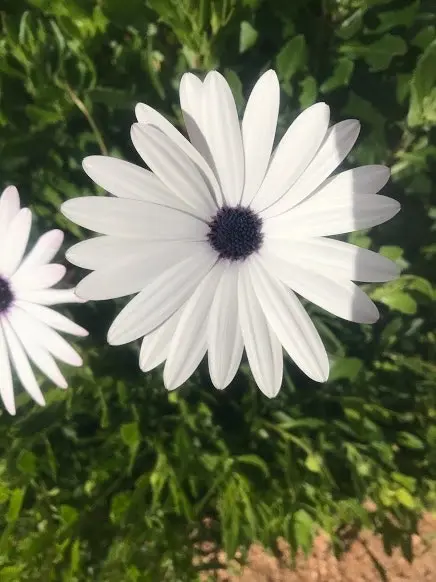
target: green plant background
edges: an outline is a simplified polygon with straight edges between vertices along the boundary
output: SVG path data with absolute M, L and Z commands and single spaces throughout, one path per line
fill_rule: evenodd
M 436 502 L 436 320 L 435 305 L 436 257 L 436 203 L 432 192 L 436 177 L 436 14 L 431 0 L 5 0 L 0 4 L 0 180 L 3 186 L 13 182 L 36 215 L 33 234 L 57 225 L 67 233 L 66 247 L 86 235 L 59 215 L 59 205 L 67 198 L 96 193 L 80 166 L 83 156 L 103 152 L 140 163 L 128 137 L 137 101 L 148 103 L 179 124 L 178 85 L 183 71 L 219 68 L 230 82 L 240 108 L 260 72 L 275 67 L 282 85 L 280 135 L 300 110 L 321 99 L 331 106 L 334 120 L 357 116 L 363 126 L 361 137 L 347 164 L 386 163 L 392 167 L 392 179 L 384 192 L 401 201 L 404 210 L 388 224 L 350 236 L 351 242 L 380 251 L 398 262 L 403 272 L 396 282 L 366 288 L 380 306 L 381 319 L 374 327 L 349 324 L 308 306 L 334 361 L 330 379 L 324 386 L 310 382 L 288 361 L 281 395 L 270 402 L 257 391 L 247 369 L 243 366 L 232 386 L 222 393 L 213 390 L 204 368 L 181 390 L 167 395 L 159 371 L 145 375 L 138 370 L 137 345 L 110 349 L 105 342 L 106 330 L 121 304 L 105 302 L 67 310 L 92 333 L 80 346 L 86 365 L 78 371 L 68 370 L 69 390 L 55 390 L 42 380 L 48 406 L 38 409 L 19 389 L 17 417 L 0 414 L 0 581 L 85 582 L 196 581 L 202 542 L 208 540 L 231 555 L 258 539 L 274 552 L 276 536 L 283 535 L 293 546 L 309 551 L 316 527 L 325 528 L 340 552 L 342 526 L 368 527 L 381 532 L 387 549 L 399 544 L 407 557 L 412 557 L 411 536 L 421 511 Z M 72 269 L 69 283 L 77 281 L 84 274 Z M 371 511 L 362 503 L 369 498 L 376 506 Z

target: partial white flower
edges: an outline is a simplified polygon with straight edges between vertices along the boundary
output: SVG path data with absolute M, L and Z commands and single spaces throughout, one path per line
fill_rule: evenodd
M 134 146 L 151 171 L 112 157 L 92 156 L 84 160 L 85 173 L 115 197 L 85 197 L 65 202 L 61 211 L 75 223 L 104 235 L 75 245 L 66 255 L 72 263 L 93 271 L 77 286 L 77 295 L 90 301 L 137 294 L 115 319 L 109 331 L 108 342 L 117 346 L 143 337 L 139 364 L 145 372 L 165 361 L 164 379 L 167 389 L 178 388 L 195 370 L 207 351 L 212 384 L 223 390 L 234 378 L 245 349 L 254 378 L 263 393 L 272 398 L 281 389 L 283 366 L 282 347 L 310 378 L 322 382 L 328 378 L 329 360 L 318 332 L 296 295 L 302 296 L 335 315 L 354 322 L 371 323 L 378 319 L 378 309 L 352 281 L 386 281 L 398 275 L 395 264 L 376 253 L 324 237 L 376 226 L 391 218 L 401 209 L 397 201 L 375 194 L 388 182 L 389 170 L 382 166 L 370 166 L 349 170 L 327 179 L 349 153 L 359 134 L 359 122 L 346 120 L 329 127 L 329 107 L 321 102 L 305 110 L 292 124 L 272 154 L 279 107 L 279 84 L 275 72 L 267 71 L 253 88 L 240 126 L 232 93 L 225 79 L 217 72 L 208 73 L 204 82 L 191 74 L 184 75 L 180 89 L 181 104 L 190 142 L 154 109 L 140 103 L 136 109 L 137 121 L 130 132 Z
M 50 263 L 62 244 L 64 234 L 59 230 L 52 230 L 41 236 L 27 255 L 25 255 L 31 228 L 32 214 L 28 208 L 20 208 L 20 201 L 17 189 L 11 185 L 5 189 L 0 197 L 0 395 L 8 412 L 14 415 L 16 411 L 13 384 L 13 369 L 24 388 L 37 404 L 44 405 L 45 401 L 31 366 L 30 361 L 57 386 L 66 389 L 67 383 L 54 358 L 74 366 L 80 366 L 83 360 L 57 331 L 79 336 L 86 336 L 88 332 L 65 317 L 46 306 L 79 301 L 73 289 L 57 290 L 51 288 L 63 278 L 66 270 L 63 265 Z

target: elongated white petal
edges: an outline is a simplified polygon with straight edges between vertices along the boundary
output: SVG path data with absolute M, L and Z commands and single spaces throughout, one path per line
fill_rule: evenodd
M 329 363 L 325 348 L 313 323 L 294 293 L 287 289 L 264 268 L 263 261 L 259 256 L 250 261 L 250 274 L 253 287 L 266 318 L 286 351 L 303 372 L 315 381 L 322 382 L 327 381 L 329 370 Z
M 105 156 L 91 156 L 84 159 L 82 163 L 84 170 L 93 181 L 116 197 L 154 203 L 189 212 L 190 206 L 168 189 L 166 185 L 155 175 L 150 171 L 123 160 Z
M 19 300 L 35 303 L 48 306 L 52 305 L 68 303 L 83 303 L 84 301 L 75 294 L 75 289 L 48 289 L 46 290 L 22 291 L 16 291 L 16 298 Z
M 275 136 L 279 108 L 280 90 L 278 79 L 275 71 L 269 70 L 260 77 L 251 93 L 246 106 L 242 123 L 242 133 L 245 163 L 245 181 L 241 204 L 246 205 L 252 201 L 260 186 L 265 176 L 269 163 Z
M 187 154 L 167 135 L 154 126 L 137 123 L 132 126 L 131 133 L 132 142 L 142 158 L 169 189 L 202 217 L 207 218 L 217 208 L 212 195 L 200 171 Z
M 48 378 L 57 386 L 64 389 L 67 388 L 67 383 L 55 361 L 48 351 L 39 344 L 37 338 L 29 334 L 26 322 L 20 316 L 16 317 L 17 310 L 13 310 L 8 316 L 8 320 L 22 343 L 28 355 L 33 362 L 41 371 Z
M 8 345 L 11 359 L 18 377 L 24 388 L 34 401 L 43 407 L 45 404 L 45 400 L 37 382 L 33 371 L 30 365 L 29 360 L 16 334 L 8 321 L 7 317 L 2 319 L 1 325 L 2 325 L 6 341 Z
M 5 243 L 7 232 L 11 222 L 18 213 L 20 209 L 20 201 L 18 191 L 15 186 L 8 186 L 2 193 L 0 197 L 0 248 L 2 248 Z
M 11 222 L 6 237 L 0 250 L 0 272 L 8 278 L 15 273 L 23 257 L 27 245 L 31 227 L 32 216 L 29 209 L 23 207 Z
M 221 189 L 215 176 L 211 168 L 206 160 L 196 148 L 181 134 L 167 119 L 154 109 L 144 104 L 138 103 L 135 109 L 136 116 L 139 123 L 154 125 L 172 140 L 196 165 L 200 170 L 210 188 L 210 190 L 214 195 L 216 201 L 221 205 L 222 201 L 222 196 Z
M 272 218 L 265 221 L 263 227 L 265 234 L 274 238 L 295 238 L 336 235 L 373 227 L 389 220 L 399 212 L 400 204 L 392 199 L 381 195 L 370 196 L 347 194 L 342 193 L 330 197 L 326 200 L 310 199 L 283 215 Z
M 298 265 L 335 278 L 366 282 L 382 282 L 394 279 L 399 275 L 399 269 L 394 262 L 372 251 L 365 249 L 340 241 L 324 238 L 306 238 L 301 240 L 289 239 L 270 238 L 265 241 L 264 246 L 267 251 L 286 261 L 291 265 Z
M 139 360 L 140 367 L 143 372 L 150 371 L 166 360 L 169 351 L 169 347 L 181 315 L 182 309 L 180 309 L 171 316 L 159 327 L 144 337 L 142 341 Z
M 153 248 L 155 244 L 162 244 L 157 242 L 141 241 L 133 239 L 127 239 L 111 236 L 95 236 L 97 237 L 82 241 L 74 245 L 67 250 L 66 255 L 67 260 L 73 264 L 80 267 L 91 270 L 102 268 L 110 267 L 113 263 L 123 259 L 127 255 L 134 254 L 140 252 L 147 252 L 147 248 Z
M 9 414 L 14 415 L 16 414 L 15 400 L 14 397 L 12 376 L 10 362 L 2 324 L 0 319 L 0 368 L 1 372 L 0 377 L 0 395 L 4 405 Z
M 326 180 L 345 158 L 351 150 L 355 143 L 359 134 L 360 128 L 360 124 L 357 120 L 349 119 L 341 122 L 331 127 L 325 139 L 311 163 L 297 181 L 275 205 L 267 209 L 263 214 L 264 217 L 275 216 L 287 211 L 294 207 L 307 197 Z
M 235 376 L 241 361 L 243 350 L 243 340 L 239 321 L 238 296 L 238 285 L 239 265 L 228 265 L 221 275 L 211 307 L 207 333 L 208 341 L 208 355 L 209 371 L 212 382 L 216 388 L 223 389 L 228 386 Z
M 65 333 L 81 337 L 84 337 L 88 335 L 88 331 L 75 323 L 60 313 L 42 305 L 21 301 L 17 301 L 16 305 L 37 319 L 38 319 L 52 328 Z
M 40 236 L 38 240 L 24 259 L 20 266 L 16 271 L 16 275 L 24 275 L 24 272 L 33 268 L 47 264 L 52 260 L 59 250 L 62 244 L 64 237 L 62 230 L 54 229 Z
M 76 293 L 80 298 L 88 300 L 104 300 L 131 295 L 140 291 L 166 270 L 190 256 L 191 252 L 195 252 L 202 243 L 166 242 L 155 243 L 154 249 L 150 249 L 146 252 L 135 252 L 113 261 L 111 265 L 96 270 L 84 278 L 77 286 Z
M 152 240 L 205 240 L 208 228 L 206 224 L 191 215 L 177 210 L 151 203 L 145 203 L 135 200 L 122 199 L 105 197 L 84 197 L 66 201 L 62 206 L 61 210 L 65 216 L 80 226 L 99 233 L 133 239 Z
M 65 266 L 52 263 L 32 268 L 20 269 L 14 274 L 11 279 L 12 286 L 17 289 L 34 290 L 50 288 L 59 282 L 64 277 L 66 270 Z
M 206 351 L 207 345 L 207 331 L 209 314 L 216 287 L 219 282 L 225 268 L 225 264 L 221 261 L 216 263 L 209 273 L 205 276 L 183 308 L 179 322 L 173 336 L 170 346 L 164 370 L 164 382 L 167 389 L 172 390 L 177 388 L 189 378 L 198 366 Z
M 339 278 L 335 272 L 331 272 L 329 276 L 324 273 L 312 271 L 305 267 L 293 264 L 263 252 L 264 259 L 269 271 L 291 289 L 308 300 L 336 316 L 358 323 L 373 323 L 378 320 L 379 314 L 375 305 L 360 288 L 349 280 Z
M 314 158 L 327 132 L 329 120 L 329 107 L 324 103 L 317 103 L 301 113 L 291 125 L 280 142 L 273 156 L 271 163 L 264 180 L 252 203 L 252 207 L 258 211 L 268 208 L 279 200 L 299 178 Z
M 196 252 L 182 262 L 178 263 L 157 277 L 134 298 L 127 305 L 116 318 L 108 332 L 108 342 L 113 345 L 122 345 L 146 335 L 158 327 L 183 305 L 203 278 L 217 260 L 216 254 L 211 251 L 208 246 L 204 245 L 198 248 Z
M 282 347 L 276 335 L 267 321 L 254 291 L 249 273 L 249 267 L 246 261 L 239 271 L 238 294 L 239 319 L 246 352 L 252 373 L 257 385 L 267 397 L 272 398 L 276 396 L 280 390 L 283 377 L 283 358 Z
M 19 308 L 13 310 L 14 317 L 13 321 L 21 320 L 22 327 L 31 338 L 34 341 L 51 353 L 55 358 L 72 366 L 82 366 L 82 358 L 66 340 L 50 327 L 29 313 Z
M 388 167 L 380 165 L 367 165 L 342 172 L 334 176 L 325 182 L 310 196 L 310 200 L 317 199 L 321 201 L 331 196 L 335 197 L 338 193 L 349 193 L 361 195 L 372 195 L 376 194 L 385 186 L 389 179 L 390 175 L 390 171 Z
M 203 83 L 200 79 L 191 73 L 185 73 L 182 77 L 180 85 L 180 103 L 186 128 L 191 142 L 209 164 L 213 167 L 213 162 L 204 132 L 203 103 L 204 96 Z
M 234 206 L 240 202 L 244 184 L 244 157 L 241 132 L 235 102 L 230 87 L 222 75 L 215 71 L 211 71 L 206 77 L 203 88 L 204 93 L 203 102 L 202 118 L 204 122 L 204 129 L 213 162 L 225 201 L 229 205 Z
M 216 212 L 216 205 L 206 183 L 197 167 L 190 159 L 169 137 L 154 126 L 137 123 L 131 127 L 131 137 L 133 144 L 144 161 L 170 190 L 184 201 L 200 218 L 207 219 Z

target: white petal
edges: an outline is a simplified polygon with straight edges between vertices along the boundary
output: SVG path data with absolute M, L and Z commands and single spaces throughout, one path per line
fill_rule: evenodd
M 181 316 L 171 342 L 164 370 L 164 383 L 168 390 L 176 389 L 188 379 L 199 365 L 206 351 L 207 345 L 207 331 L 209 314 L 216 287 L 219 282 L 225 268 L 225 262 L 219 261 L 203 279 L 182 310 Z
M 1 372 L 0 377 L 0 395 L 7 411 L 12 415 L 16 414 L 15 400 L 14 397 L 12 376 L 8 351 L 2 325 L 0 319 L 0 368 Z
M 19 212 L 20 208 L 20 201 L 18 191 L 15 186 L 8 186 L 2 193 L 0 197 L 0 248 L 4 245 L 7 232 L 11 222 Z
M 27 245 L 31 227 L 32 215 L 29 209 L 23 207 L 11 222 L 6 236 L 3 245 L 0 249 L 0 272 L 8 278 L 15 273 L 22 259 Z
M 152 240 L 205 240 L 208 229 L 207 224 L 188 214 L 177 210 L 151 203 L 145 203 L 135 200 L 121 199 L 109 197 L 83 197 L 70 200 L 64 203 L 61 208 L 62 213 L 68 218 L 80 226 L 99 233 L 133 239 Z
M 210 312 L 208 331 L 208 355 L 209 371 L 212 382 L 216 388 L 223 389 L 228 386 L 233 379 L 239 367 L 243 351 L 243 340 L 239 321 L 238 298 L 238 285 L 239 265 L 229 264 L 223 273 L 216 289 Z
M 24 259 L 16 273 L 17 276 L 23 274 L 25 270 L 44 265 L 50 262 L 58 252 L 62 244 L 64 237 L 62 230 L 54 229 L 42 235 L 37 241 L 33 247 Z
M 35 342 L 52 354 L 55 358 L 72 366 L 82 366 L 82 359 L 79 355 L 66 340 L 55 331 L 41 321 L 20 308 L 13 309 L 13 319 L 9 318 L 15 330 L 16 320 L 20 321 L 22 329 L 27 331 L 25 333 Z M 19 338 L 23 337 L 20 333 Z
M 251 93 L 246 106 L 242 124 L 242 133 L 245 163 L 245 184 L 241 204 L 246 205 L 252 201 L 264 178 L 269 164 L 276 131 L 280 97 L 280 88 L 276 72 L 269 70 L 258 80 Z
M 327 132 L 329 120 L 329 107 L 324 103 L 317 103 L 301 113 L 291 125 L 281 140 L 274 154 L 269 168 L 262 184 L 252 203 L 253 208 L 258 211 L 269 207 L 283 196 L 299 178 L 314 158 Z
M 35 365 L 40 369 L 42 373 L 50 379 L 54 384 L 63 389 L 67 388 L 67 383 L 55 361 L 48 351 L 39 345 L 37 338 L 31 336 L 28 332 L 26 321 L 18 315 L 16 318 L 16 312 L 20 310 L 15 310 L 8 314 L 8 319 L 15 332 L 20 339 L 28 355 Z
M 220 187 L 212 170 L 205 158 L 201 154 L 166 118 L 152 108 L 139 102 L 135 109 L 136 116 L 139 123 L 153 125 L 159 129 L 173 141 L 196 165 L 200 170 L 219 204 L 222 202 L 222 195 Z
M 373 323 L 378 320 L 379 314 L 375 305 L 360 288 L 349 280 L 339 278 L 333 270 L 329 275 L 310 270 L 310 262 L 307 268 L 287 262 L 273 255 L 269 255 L 264 250 L 263 254 L 265 264 L 272 275 L 279 279 L 291 289 L 311 302 L 331 313 L 346 320 L 361 323 Z
M 302 240 L 268 238 L 264 244 L 264 248 L 280 258 L 285 260 L 291 265 L 298 265 L 318 272 L 327 276 L 332 276 L 342 279 L 349 279 L 354 281 L 371 282 L 384 282 L 397 278 L 399 271 L 397 265 L 392 261 L 372 251 L 365 249 L 340 241 L 324 238 L 306 238 Z
M 211 251 L 208 246 L 204 245 L 182 262 L 178 263 L 157 277 L 134 298 L 126 306 L 117 317 L 108 332 L 108 342 L 113 345 L 122 345 L 146 335 L 158 327 L 183 305 L 206 274 L 217 260 L 216 254 Z
M 180 104 L 186 128 L 191 142 L 194 146 L 202 155 L 210 165 L 212 160 L 209 148 L 207 144 L 203 129 L 204 123 L 202 116 L 203 110 L 203 82 L 197 77 L 191 73 L 185 73 L 181 79 L 179 91 L 180 93 Z
M 250 273 L 252 284 L 266 318 L 286 351 L 303 372 L 315 381 L 322 382 L 327 381 L 329 370 L 329 363 L 326 351 L 319 335 L 313 323 L 294 293 L 283 286 L 277 279 L 273 278 L 263 266 L 262 258 L 258 257 L 250 261 Z
M 84 159 L 82 163 L 84 170 L 93 181 L 116 197 L 154 203 L 186 211 L 190 211 L 190 206 L 169 190 L 161 180 L 150 171 L 123 160 L 105 156 L 91 156 Z
M 21 291 L 15 295 L 18 300 L 26 301 L 43 305 L 52 305 L 68 303 L 81 303 L 85 302 L 75 294 L 75 289 L 46 289 L 48 290 Z
M 336 235 L 373 227 L 389 220 L 399 212 L 400 204 L 392 199 L 381 195 L 371 196 L 340 193 L 329 197 L 325 200 L 321 200 L 317 197 L 311 198 L 285 214 L 266 220 L 263 225 L 264 234 L 274 238 L 295 238 Z
M 36 267 L 23 269 L 19 269 L 11 278 L 11 282 L 14 289 L 19 289 L 28 291 L 31 290 L 46 289 L 55 285 L 64 277 L 66 270 L 65 266 L 51 263 Z
M 8 346 L 12 362 L 16 371 L 16 373 L 23 387 L 35 402 L 42 406 L 45 406 L 45 400 L 37 382 L 33 371 L 31 367 L 27 356 L 22 346 L 13 329 L 5 316 L 2 321 L 3 329 Z
M 254 291 L 249 274 L 247 260 L 239 271 L 238 294 L 239 319 L 246 352 L 252 373 L 257 385 L 267 397 L 272 398 L 276 396 L 280 390 L 283 376 L 283 360 L 282 347 L 276 335 L 267 321 Z
M 111 265 L 97 270 L 85 277 L 78 285 L 76 289 L 76 294 L 83 299 L 90 300 L 104 300 L 131 295 L 140 291 L 166 270 L 175 264 L 182 261 L 204 243 L 160 242 L 155 244 L 149 250 L 140 252 L 136 251 L 132 254 L 128 254 L 123 257 L 113 261 Z
M 41 305 L 17 300 L 16 305 L 28 313 L 54 329 L 63 332 L 80 337 L 84 337 L 88 335 L 88 331 L 75 323 L 63 315 L 51 309 Z
M 153 248 L 156 242 L 140 241 L 133 239 L 126 239 L 109 236 L 99 236 L 79 242 L 68 249 L 66 253 L 66 257 L 68 261 L 75 265 L 86 269 L 93 270 L 100 268 L 110 267 L 115 262 L 123 258 L 127 255 L 136 253 L 140 250 L 146 252 L 149 247 Z
M 356 120 L 350 119 L 339 123 L 330 128 L 324 141 L 315 157 L 298 180 L 274 206 L 266 210 L 263 214 L 263 217 L 276 216 L 294 207 L 307 197 L 326 180 L 345 158 L 351 150 L 355 143 L 359 134 L 360 128 L 360 123 Z
M 131 138 L 134 146 L 144 161 L 168 188 L 194 211 L 200 218 L 207 219 L 216 212 L 216 205 L 206 183 L 197 167 L 190 159 L 169 137 L 154 126 L 137 123 L 131 127 Z
M 143 372 L 149 371 L 161 364 L 167 357 L 170 344 L 182 313 L 182 309 L 180 309 L 171 316 L 159 327 L 144 337 L 142 341 L 139 360 L 140 367 Z
M 340 193 L 351 193 L 361 195 L 373 195 L 383 188 L 388 181 L 390 176 L 390 170 L 386 166 L 378 165 L 368 165 L 345 171 L 338 174 L 326 181 L 310 196 L 310 200 L 314 199 L 322 200 Z
M 236 106 L 230 87 L 222 75 L 215 71 L 211 71 L 206 77 L 204 84 L 203 110 L 202 114 L 205 126 L 204 128 L 208 144 L 225 201 L 228 205 L 233 206 L 240 202 L 244 183 L 244 156 L 240 126 Z

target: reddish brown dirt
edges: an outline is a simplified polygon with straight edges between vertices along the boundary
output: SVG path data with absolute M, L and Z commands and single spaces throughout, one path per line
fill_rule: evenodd
M 394 551 L 391 557 L 384 553 L 380 538 L 368 532 L 363 532 L 344 554 L 338 559 L 333 555 L 326 536 L 320 534 L 316 540 L 312 554 L 307 558 L 298 555 L 295 571 L 287 567 L 282 562 L 266 553 L 260 546 L 254 545 L 250 548 L 248 565 L 238 572 L 233 564 L 229 564 L 227 571 L 222 570 L 215 578 L 209 576 L 209 580 L 218 580 L 222 582 L 419 582 L 436 582 L 436 516 L 427 515 L 421 522 L 418 535 L 413 538 L 414 561 L 410 563 L 404 558 L 399 550 Z M 284 543 L 282 548 L 285 559 L 289 556 L 288 549 Z M 385 571 L 381 574 L 374 563 L 379 563 Z

